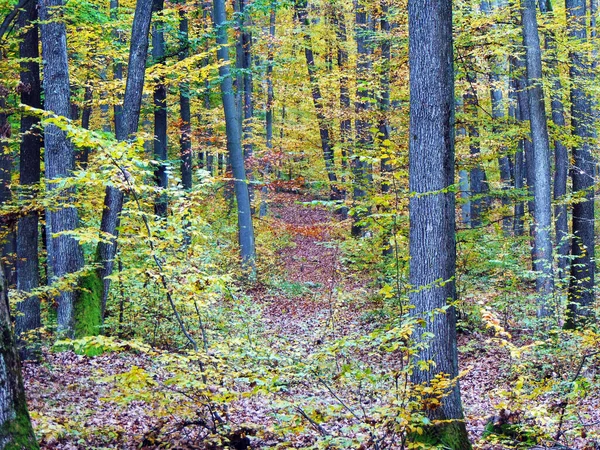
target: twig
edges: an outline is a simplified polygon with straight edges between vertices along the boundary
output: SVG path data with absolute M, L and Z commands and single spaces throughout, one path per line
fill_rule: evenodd
M 297 412 L 311 424 L 321 435 L 326 436 L 330 434 L 321 426 L 321 425 L 317 423 L 311 418 L 298 406 L 295 407 L 295 408 Z

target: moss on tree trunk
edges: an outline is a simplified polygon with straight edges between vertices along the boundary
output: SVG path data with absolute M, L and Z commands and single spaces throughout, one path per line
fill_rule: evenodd
M 81 278 L 79 285 L 80 291 L 75 306 L 75 328 L 74 332 L 75 338 L 97 335 L 100 333 L 102 322 L 102 302 L 103 282 L 99 275 L 98 271 L 94 271 Z
M 34 435 L 27 407 L 24 388 L 21 373 L 20 363 L 13 336 L 8 302 L 2 265 L 0 263 L 0 450 L 27 450 L 39 448 Z

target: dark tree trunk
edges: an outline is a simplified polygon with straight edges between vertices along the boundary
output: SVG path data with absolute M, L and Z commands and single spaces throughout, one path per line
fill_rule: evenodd
M 452 306 L 443 314 L 431 312 L 436 309 L 445 307 L 456 299 L 455 278 L 456 249 L 455 236 L 455 194 L 448 190 L 454 183 L 454 83 L 452 37 L 452 2 L 448 0 L 408 0 L 409 32 L 410 102 L 409 161 L 410 217 L 409 247 L 411 260 L 410 265 L 411 302 L 414 306 L 412 315 L 427 322 L 415 331 L 415 339 L 422 340 L 422 333 L 432 333 L 432 337 L 417 357 L 421 361 L 434 361 L 435 366 L 428 370 L 414 370 L 412 381 L 416 383 L 428 383 L 440 372 L 454 378 L 458 376 L 456 329 L 456 312 Z M 424 432 L 428 443 L 458 450 L 470 449 L 462 408 L 458 382 L 439 408 L 429 412 L 432 418 L 445 421 L 431 426 Z
M 389 7 L 388 0 L 381 0 L 381 16 L 380 23 L 381 31 L 383 35 L 381 45 L 381 53 L 382 65 L 380 81 L 381 85 L 380 91 L 379 108 L 380 117 L 378 123 L 379 139 L 383 144 L 390 139 L 389 110 L 391 105 L 390 100 L 391 96 L 390 81 L 391 45 L 391 26 L 388 18 L 389 12 Z M 386 178 L 392 170 L 389 161 L 389 155 L 383 155 L 381 161 L 381 168 L 382 176 L 381 189 L 384 194 L 390 191 L 390 181 Z M 381 146 L 385 150 L 386 146 Z
M 269 33 L 267 47 L 267 60 L 266 73 L 267 95 L 265 112 L 266 146 L 270 152 L 273 148 L 273 117 L 274 95 L 273 75 L 275 34 L 276 18 L 276 12 L 277 4 L 273 1 L 270 6 L 269 25 Z M 268 209 L 268 204 L 267 200 L 268 192 L 268 188 L 266 184 L 261 187 L 261 201 L 259 211 L 259 217 L 263 217 L 267 215 Z M 271 166 L 268 162 L 264 170 L 266 176 L 264 181 L 266 182 L 271 171 Z
M 533 179 L 535 235 L 534 236 L 534 258 L 538 263 L 536 285 L 539 296 L 538 316 L 543 317 L 549 315 L 548 302 L 554 290 L 551 230 L 552 225 L 549 142 L 542 84 L 542 73 L 541 50 L 537 24 L 535 0 L 524 0 L 522 11 L 523 39 L 526 51 L 526 57 L 527 77 L 533 158 Z
M 565 278 L 569 261 L 568 257 L 570 250 L 568 223 L 568 209 L 563 197 L 567 194 L 567 185 L 569 162 L 568 148 L 559 139 L 555 139 L 554 146 L 555 167 L 554 172 L 554 191 L 553 196 L 555 203 L 554 209 L 555 231 L 556 250 L 558 254 L 558 279 Z M 558 72 L 558 61 L 556 55 L 556 45 L 554 36 L 551 29 L 546 36 L 545 43 L 546 50 L 550 52 L 551 56 L 548 64 L 553 73 L 551 100 L 552 119 L 556 127 L 564 129 L 566 123 L 562 98 L 563 89 Z M 552 6 L 550 0 L 541 0 L 539 3 L 541 12 L 546 13 L 552 13 Z
M 480 133 L 477 126 L 478 104 L 478 98 L 476 88 L 477 79 L 475 74 L 469 67 L 465 67 L 466 79 L 469 84 L 469 86 L 464 96 L 464 104 L 465 112 L 471 120 L 467 127 L 467 131 L 470 138 L 470 143 L 469 147 L 474 166 L 470 171 L 471 211 L 471 226 L 478 227 L 482 224 L 482 215 L 487 208 L 488 200 L 486 195 L 489 191 L 486 174 L 481 165 Z M 470 60 L 468 64 L 473 64 Z
M 167 92 L 164 80 L 159 80 L 154 89 L 153 100 L 154 98 L 154 142 L 153 140 L 154 158 L 158 161 L 158 165 L 155 171 L 155 177 L 159 192 L 155 202 L 155 213 L 161 217 L 166 217 L 168 205 L 166 191 L 168 187 L 168 177 L 166 164 L 167 156 L 167 106 L 166 102 Z M 152 55 L 155 64 L 164 64 L 165 60 L 164 24 L 162 19 L 156 21 L 153 26 L 152 39 Z M 161 14 L 164 6 L 164 0 L 154 0 L 154 10 Z
M 275 33 L 276 19 L 276 2 L 272 2 L 270 9 L 269 35 L 268 46 L 268 51 L 266 73 L 267 92 L 266 111 L 265 121 L 266 133 L 266 145 L 269 150 L 273 149 L 273 112 L 274 96 L 273 77 Z
M 22 85 L 21 94 L 21 103 L 38 109 L 42 107 L 41 96 L 40 70 L 38 61 L 39 55 L 39 35 L 37 25 L 32 25 L 37 19 L 37 4 L 32 0 L 20 14 L 19 25 L 23 29 L 29 25 L 28 31 L 24 35 L 19 47 L 20 57 L 24 60 L 21 64 L 20 81 Z M 38 227 L 39 218 L 37 212 L 32 212 L 19 220 L 17 230 L 17 290 L 27 293 L 39 286 Z M 22 134 L 20 145 L 20 183 L 22 187 L 21 200 L 32 199 L 38 194 L 30 187 L 39 184 L 41 173 L 41 149 L 42 145 L 41 132 L 39 128 L 39 119 L 34 115 L 23 114 L 21 118 L 20 130 Z M 37 329 L 41 326 L 39 296 L 28 296 L 17 305 L 18 314 L 15 323 L 15 330 L 17 337 L 26 332 Z
M 500 72 L 502 64 L 496 57 L 492 57 L 489 78 L 491 85 L 491 89 L 490 94 L 492 106 L 493 131 L 497 134 L 500 128 L 499 124 L 504 120 L 503 93 L 499 85 L 501 80 L 500 76 Z M 500 175 L 503 191 L 508 191 L 514 185 L 513 180 L 513 165 L 510 157 L 506 154 L 506 147 L 501 149 L 502 154 L 498 159 Z M 483 0 L 481 6 L 484 13 L 491 14 L 496 6 L 496 2 L 491 2 L 488 0 Z M 511 217 L 507 216 L 503 219 L 503 230 L 506 235 L 513 229 Z M 507 209 L 510 204 L 510 198 L 506 195 L 502 195 L 502 204 Z
M 70 113 L 70 99 L 66 33 L 65 23 L 57 19 L 64 4 L 62 0 L 40 0 L 39 7 L 41 26 L 42 55 L 44 63 L 44 79 L 45 109 L 61 116 L 68 117 Z M 51 246 L 49 265 L 52 275 L 58 279 L 83 269 L 84 263 L 83 252 L 77 240 L 68 235 L 55 236 L 54 234 L 76 230 L 79 220 L 77 210 L 73 207 L 59 204 L 56 208 L 48 209 L 46 213 L 48 225 L 48 239 Z M 98 317 L 94 317 L 99 311 L 99 305 L 93 305 L 93 299 L 88 297 L 88 292 L 61 291 L 58 300 L 57 322 L 59 333 L 69 336 L 88 334 L 98 331 L 99 322 Z M 73 148 L 64 131 L 53 125 L 47 125 L 44 131 L 45 155 L 45 174 L 50 192 L 60 189 L 53 180 L 71 176 L 74 165 L 74 153 Z M 68 198 L 63 202 L 70 203 L 71 191 L 65 191 L 60 193 Z M 92 303 L 89 308 L 82 308 L 88 300 Z
M 594 174 L 595 164 L 591 151 L 591 143 L 595 136 L 591 97 L 585 90 L 584 84 L 590 77 L 590 67 L 582 50 L 575 49 L 570 51 L 570 76 L 572 81 L 571 94 L 571 112 L 573 133 L 578 139 L 577 145 L 572 148 L 574 167 L 572 173 L 573 193 L 582 197 L 573 204 L 573 234 L 572 245 L 571 282 L 569 288 L 569 298 L 567 327 L 574 328 L 589 318 L 594 301 L 595 250 L 594 213 Z M 586 0 L 566 0 L 567 20 L 569 27 L 569 34 L 578 44 L 587 41 L 587 9 Z
M 371 68 L 369 42 L 369 21 L 365 6 L 360 2 L 355 2 L 356 11 L 355 15 L 356 27 L 357 61 L 356 77 L 357 83 L 357 99 L 355 104 L 356 118 L 355 122 L 356 140 L 356 146 L 359 151 L 355 151 L 352 159 L 353 185 L 353 201 L 355 208 L 351 233 L 355 237 L 362 236 L 365 228 L 363 222 L 366 216 L 364 212 L 364 206 L 359 204 L 367 196 L 368 174 L 368 164 L 360 158 L 372 146 L 372 135 L 370 131 L 371 125 L 367 117 L 369 106 L 369 93 L 367 76 Z
M 205 151 L 199 154 L 200 161 L 199 162 L 201 167 L 206 166 L 206 170 L 212 175 L 215 170 L 214 157 L 213 153 L 210 149 L 212 132 L 210 121 L 206 120 L 204 124 L 206 128 L 205 133 L 206 138 L 204 139 Z M 206 0 L 203 4 L 203 11 L 202 16 L 206 35 L 210 34 L 212 4 L 211 0 Z M 208 117 L 211 106 L 211 86 L 210 82 L 207 78 L 204 83 L 204 91 L 203 96 L 205 113 Z M 207 55 L 210 49 L 210 43 L 208 39 L 206 39 L 205 46 L 205 50 Z M 208 67 L 210 62 L 208 56 L 203 61 L 204 67 Z M 216 165 L 218 167 L 218 160 Z
M 325 114 L 323 100 L 317 77 L 314 57 L 310 35 L 308 32 L 309 22 L 307 9 L 308 5 L 308 0 L 295 0 L 295 15 L 303 30 L 304 50 L 311 89 L 312 98 L 316 112 L 323 154 L 326 169 L 331 191 L 331 198 L 335 200 L 341 199 L 341 194 L 337 184 L 337 177 L 335 171 L 334 153 L 329 128 Z
M 511 58 L 511 94 L 515 105 L 513 113 L 515 120 L 522 122 L 529 122 L 529 109 L 524 70 L 524 65 L 520 59 L 515 58 Z M 527 173 L 525 157 L 527 155 L 531 156 L 532 152 L 530 139 L 524 137 L 519 143 L 517 152 L 515 154 L 514 176 L 515 184 L 515 189 L 521 190 L 525 188 L 526 173 Z M 518 201 L 515 205 L 515 214 L 514 231 L 516 236 L 521 236 L 524 232 L 524 221 L 525 205 L 523 201 Z M 528 193 L 531 197 L 533 186 L 529 184 L 529 180 L 527 180 Z M 531 202 L 529 202 L 529 210 L 533 216 L 533 207 Z
M 224 0 L 213 0 L 214 13 L 213 18 L 216 31 L 218 49 L 217 54 L 219 60 L 224 63 L 218 68 L 221 79 L 221 92 L 226 124 L 227 144 L 234 180 L 234 187 L 238 211 L 238 234 L 241 253 L 242 264 L 253 276 L 255 271 L 255 254 L 254 235 L 248 186 L 245 169 L 242 145 L 242 138 L 235 104 L 229 59 L 227 28 L 227 21 Z
M 190 93 L 189 84 L 186 82 L 180 84 L 180 115 L 181 119 L 180 134 L 181 179 L 184 190 L 191 190 L 192 186 L 192 167 L 193 163 L 192 144 L 191 116 L 190 103 Z M 187 15 L 183 9 L 179 12 L 180 18 L 179 26 L 180 40 L 180 47 L 179 60 L 185 60 L 189 55 L 189 30 Z
M 341 181 L 345 183 L 348 169 L 348 159 L 352 138 L 351 104 L 348 75 L 348 66 L 347 35 L 345 19 L 343 12 L 334 6 L 332 13 L 332 21 L 335 29 L 337 40 L 337 62 L 339 73 L 339 98 L 341 115 L 340 122 L 341 165 L 342 172 Z M 346 219 L 348 214 L 348 209 L 345 203 L 347 194 L 345 187 L 340 190 L 340 198 L 343 202 L 343 206 L 339 209 L 339 213 L 342 219 Z
M 129 139 L 138 129 L 144 82 L 153 0 L 138 0 L 136 6 L 132 29 L 127 80 L 122 112 L 120 119 L 116 121 L 116 138 L 121 141 Z M 98 244 L 97 257 L 102 266 L 98 272 L 98 276 L 102 285 L 102 312 L 104 313 L 110 285 L 110 280 L 106 278 L 112 274 L 117 245 L 119 217 L 123 207 L 124 193 L 114 186 L 108 185 L 106 189 L 100 232 L 114 237 L 108 242 L 102 242 Z
M 4 86 L 0 85 L 0 205 L 5 204 L 10 201 L 12 197 L 11 182 L 11 177 L 13 162 L 13 157 L 8 142 L 11 136 L 11 126 L 8 120 L 9 114 L 6 110 L 6 104 L 5 99 L 8 92 Z M 5 277 L 8 284 L 12 286 L 16 283 L 15 270 L 15 250 L 16 244 L 14 231 L 6 225 L 0 225 L 0 230 L 5 236 L 3 240 L 0 244 L 0 251 L 4 264 Z
M 91 103 L 93 98 L 93 94 L 92 90 L 90 86 L 86 86 L 85 89 L 83 102 L 83 106 L 81 118 L 81 127 L 87 130 L 90 126 L 90 121 L 92 110 Z M 76 159 L 83 169 L 87 168 L 89 158 L 89 154 L 91 149 L 88 147 L 84 147 L 78 150 L 76 155 Z
M 123 80 L 123 65 L 121 61 L 118 60 L 113 63 L 113 76 L 114 80 Z M 114 118 L 114 123 L 115 131 L 120 127 L 119 122 L 122 117 L 122 106 L 118 102 L 113 106 Z M 119 0 L 110 0 L 110 13 L 112 19 L 117 20 L 118 16 Z M 117 40 L 122 42 L 123 38 L 116 29 L 113 34 Z
M 21 372 L 21 367 L 16 346 L 13 337 L 8 296 L 8 286 L 3 274 L 4 270 L 0 262 L 0 449 L 31 450 L 39 448 L 32 428 L 27 406 L 24 387 Z

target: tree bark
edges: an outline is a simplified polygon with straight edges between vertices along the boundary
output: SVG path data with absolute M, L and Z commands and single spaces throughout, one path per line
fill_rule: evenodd
M 467 82 L 469 86 L 464 95 L 464 104 L 465 112 L 468 116 L 471 122 L 466 127 L 470 140 L 469 150 L 474 165 L 469 172 L 470 180 L 471 202 L 471 227 L 480 227 L 482 223 L 482 215 L 487 208 L 488 200 L 486 195 L 489 191 L 486 174 L 481 165 L 480 133 L 477 125 L 478 107 L 478 97 L 476 89 L 476 85 L 477 81 L 475 73 L 467 66 L 465 69 Z M 472 61 L 468 61 L 467 64 L 472 64 Z
M 304 50 L 311 89 L 311 94 L 316 112 L 323 155 L 331 192 L 331 198 L 338 201 L 342 197 L 339 189 L 337 185 L 337 177 L 335 171 L 334 153 L 331 139 L 329 126 L 326 119 L 324 110 L 323 99 L 318 82 L 315 63 L 310 34 L 308 32 L 309 23 L 308 14 L 308 0 L 296 0 L 294 4 L 296 18 L 300 24 L 303 30 Z
M 416 366 L 412 378 L 413 383 L 429 383 L 436 374 L 444 373 L 453 378 L 458 376 L 456 329 L 456 311 L 451 305 L 444 314 L 432 314 L 433 310 L 445 307 L 456 299 L 455 278 L 456 249 L 455 236 L 455 196 L 451 188 L 454 183 L 454 84 L 452 38 L 452 2 L 448 0 L 408 0 L 409 32 L 410 102 L 409 158 L 409 187 L 411 194 L 409 207 L 410 225 L 409 235 L 411 302 L 414 307 L 410 313 L 415 317 L 426 320 L 426 324 L 415 329 L 415 339 L 422 340 L 422 333 L 433 333 L 432 337 L 416 359 L 423 361 L 434 360 L 435 366 L 429 370 L 420 370 Z M 465 426 L 458 382 L 439 407 L 429 413 L 433 419 L 442 420 L 425 431 L 427 442 L 434 445 L 441 444 L 447 448 L 464 450 L 471 448 Z
M 65 23 L 57 19 L 64 4 L 63 0 L 39 0 L 39 11 L 41 26 L 42 55 L 44 63 L 44 79 L 45 109 L 63 117 L 70 117 L 70 89 L 67 52 L 66 32 Z M 67 198 L 60 201 L 57 207 L 47 209 L 46 214 L 48 224 L 48 238 L 51 249 L 49 264 L 53 276 L 59 279 L 79 271 L 84 267 L 83 252 L 77 240 L 66 234 L 56 234 L 76 230 L 79 219 L 77 210 L 68 204 L 72 201 L 72 190 L 65 190 L 59 193 Z M 45 174 L 49 191 L 56 191 L 60 189 L 54 180 L 69 177 L 74 168 L 74 153 L 72 145 L 68 139 L 66 133 L 54 125 L 47 125 L 44 130 L 45 156 Z M 57 323 L 59 333 L 72 337 L 76 334 L 91 334 L 99 322 L 95 316 L 99 309 L 82 310 L 83 303 L 89 300 L 86 293 L 73 290 L 61 292 L 58 299 Z M 86 327 L 85 332 L 79 327 Z
M 369 93 L 367 75 L 371 71 L 370 52 L 368 44 L 369 22 L 366 9 L 362 2 L 356 1 L 355 6 L 356 10 L 355 14 L 357 55 L 356 80 L 357 90 L 355 106 L 356 117 L 355 121 L 356 147 L 359 151 L 355 151 L 351 160 L 351 164 L 353 175 L 353 202 L 355 210 L 352 216 L 353 220 L 351 231 L 352 236 L 359 237 L 363 235 L 365 228 L 363 221 L 366 217 L 365 206 L 360 204 L 366 197 L 369 178 L 368 173 L 368 164 L 361 158 L 372 145 L 373 139 L 370 131 L 371 125 L 367 117 L 369 106 Z
M 571 116 L 573 135 L 578 138 L 577 143 L 572 149 L 574 167 L 571 173 L 574 195 L 580 196 L 573 205 L 572 227 L 573 231 L 572 247 L 571 280 L 569 288 L 568 320 L 566 326 L 570 328 L 575 328 L 588 320 L 592 313 L 590 309 L 594 302 L 595 249 L 594 212 L 594 176 L 595 162 L 591 152 L 591 143 L 595 137 L 592 104 L 590 96 L 585 89 L 584 84 L 590 77 L 590 68 L 585 53 L 575 46 L 585 43 L 587 36 L 587 9 L 586 0 L 566 0 L 567 19 L 569 35 L 576 42 L 570 53 L 571 64 L 570 68 L 571 88 Z
M 140 114 L 145 76 L 145 67 L 147 56 L 153 0 L 138 0 L 136 6 L 132 29 L 127 80 L 122 112 L 120 119 L 116 121 L 116 140 L 125 141 L 137 132 Z M 124 193 L 115 186 L 109 185 L 106 188 L 100 232 L 114 237 L 108 242 L 99 242 L 97 250 L 97 259 L 103 265 L 98 272 L 98 276 L 102 284 L 102 313 L 104 314 L 110 286 L 110 280 L 106 278 L 112 274 L 117 245 L 119 217 L 123 207 Z
M 504 119 L 503 93 L 502 89 L 499 85 L 501 81 L 500 73 L 503 63 L 493 56 L 490 60 L 490 71 L 489 78 L 491 85 L 490 94 L 492 106 L 493 131 L 497 134 L 500 128 L 499 125 Z M 500 177 L 503 191 L 507 191 L 514 185 L 513 180 L 513 165 L 509 155 L 506 154 L 506 147 L 501 149 L 502 154 L 498 158 Z M 497 8 L 497 2 L 491 2 L 488 0 L 482 0 L 481 5 L 482 11 L 488 15 L 492 14 L 494 8 Z M 508 234 L 513 228 L 511 217 L 507 216 L 502 221 L 504 234 Z M 502 203 L 505 208 L 509 208 L 510 200 L 508 196 L 502 195 Z
M 213 0 L 213 18 L 216 31 L 218 49 L 217 54 L 218 58 L 222 63 L 219 68 L 219 72 L 221 79 L 221 93 L 226 124 L 227 144 L 234 180 L 234 189 L 237 202 L 238 216 L 238 235 L 243 266 L 253 278 L 255 271 L 255 255 L 254 234 L 248 185 L 246 176 L 242 144 L 242 138 L 235 103 L 229 58 L 227 30 L 227 21 L 224 0 Z
M 553 198 L 555 203 L 554 210 L 555 232 L 555 243 L 558 259 L 558 279 L 564 279 L 569 262 L 570 243 L 568 236 L 569 232 L 568 225 L 568 210 L 567 205 L 564 201 L 564 197 L 567 193 L 567 186 L 569 163 L 568 149 L 559 138 L 554 140 L 554 156 L 555 160 L 554 173 L 554 187 Z M 555 38 L 551 29 L 545 37 L 545 49 L 551 53 L 548 64 L 553 74 L 551 98 L 551 114 L 554 125 L 559 129 L 564 129 L 566 124 L 562 96 L 563 89 L 558 72 L 558 65 Z M 540 10 L 545 14 L 552 14 L 552 6 L 550 0 L 542 0 L 539 2 Z
M 181 176 L 183 189 L 188 190 L 192 190 L 192 168 L 193 162 L 191 121 L 190 98 L 190 94 L 189 83 L 185 82 L 180 84 L 180 116 L 181 120 L 180 133 Z M 189 26 L 186 12 L 182 9 L 179 13 L 180 20 L 179 24 L 180 44 L 179 61 L 185 60 L 189 55 Z
M 38 213 L 34 211 L 19 220 L 17 228 L 17 261 L 16 265 L 17 279 L 17 290 L 24 293 L 25 299 L 17 304 L 18 314 L 15 321 L 15 332 L 18 337 L 26 332 L 34 330 L 41 326 L 40 310 L 40 301 L 38 296 L 29 296 L 27 293 L 38 287 L 40 282 L 39 274 L 38 229 L 39 218 Z M 19 28 L 29 27 L 19 45 L 20 56 L 23 60 L 20 71 L 21 93 L 21 103 L 38 109 L 42 108 L 41 95 L 40 68 L 37 61 L 39 57 L 39 36 L 38 27 L 35 23 L 37 19 L 37 2 L 31 1 L 21 13 L 19 19 Z M 42 145 L 41 132 L 39 128 L 39 118 L 34 115 L 22 114 L 21 119 L 20 130 L 22 135 L 20 145 L 20 183 L 22 187 L 21 200 L 33 199 L 37 193 L 32 186 L 39 184 L 41 173 L 41 149 Z
M 168 176 L 166 163 L 167 157 L 167 105 L 166 100 L 167 94 L 166 87 L 163 80 L 159 80 L 154 89 L 153 97 L 154 103 L 154 139 L 153 143 L 154 157 L 158 163 L 154 173 L 156 182 L 158 189 L 158 194 L 155 201 L 155 211 L 156 215 L 163 218 L 167 216 L 167 210 L 168 206 L 166 190 L 168 189 Z M 165 60 L 164 22 L 160 19 L 154 22 L 152 36 L 152 53 L 154 64 L 164 64 Z M 154 0 L 154 11 L 161 15 L 164 5 L 164 0 Z
M 13 337 L 8 296 L 8 287 L 4 275 L 4 270 L 0 262 L 0 449 L 30 450 L 39 449 L 33 430 L 27 407 L 24 387 L 21 372 L 21 367 L 16 346 Z
M 537 262 L 537 273 L 536 286 L 538 294 L 538 317 L 544 317 L 550 314 L 548 302 L 554 291 L 551 227 L 552 216 L 551 207 L 551 194 L 549 142 L 542 84 L 542 72 L 541 49 L 537 23 L 535 0 L 524 0 L 522 7 L 523 40 L 526 52 L 527 81 L 533 155 L 533 179 L 535 235 L 534 240 L 534 257 Z

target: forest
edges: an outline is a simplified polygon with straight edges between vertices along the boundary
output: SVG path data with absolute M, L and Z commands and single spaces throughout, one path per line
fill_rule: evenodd
M 0 0 L 0 450 L 65 449 L 487 449 L 600 449 L 600 342 L 595 261 L 600 113 L 598 0 Z

